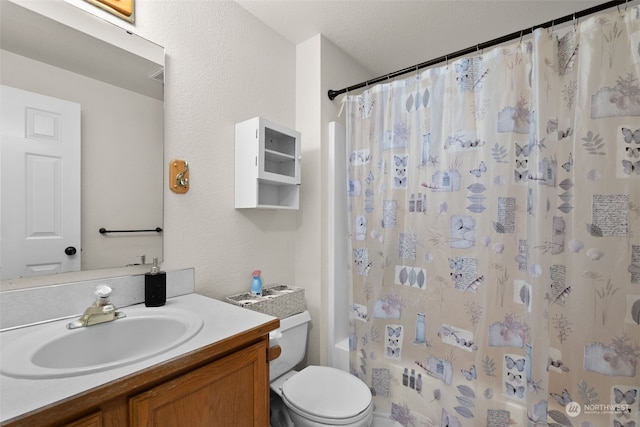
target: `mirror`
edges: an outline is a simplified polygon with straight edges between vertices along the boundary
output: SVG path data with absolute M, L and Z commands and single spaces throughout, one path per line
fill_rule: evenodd
M 80 234 L 79 263 L 82 271 L 152 263 L 153 256 L 162 259 L 162 235 L 163 219 L 164 57 L 163 48 L 62 1 L 29 2 L 19 5 L 20 0 L 0 0 L 0 84 L 27 91 L 80 104 Z M 18 227 L 6 212 L 7 177 L 2 176 L 2 214 L 0 218 L 3 246 L 0 256 L 0 273 L 9 270 L 6 253 L 14 251 L 4 244 L 6 231 Z M 56 9 L 55 14 L 64 9 L 63 18 L 52 19 L 33 10 L 39 4 Z M 39 271 L 61 273 L 61 270 L 35 269 L 26 274 L 2 275 L 3 282 L 14 277 L 40 276 Z M 101 35 L 100 39 L 66 25 L 67 21 Z M 147 232 L 120 232 L 120 230 L 154 230 Z M 119 232 L 101 233 L 100 228 Z

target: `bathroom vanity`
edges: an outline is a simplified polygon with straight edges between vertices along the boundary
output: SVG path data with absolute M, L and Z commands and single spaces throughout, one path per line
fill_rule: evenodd
M 188 294 L 168 299 L 166 307 L 171 310 L 185 310 L 202 318 L 202 327 L 193 337 L 169 350 L 125 365 L 79 375 L 66 375 L 62 377 L 20 378 L 4 375 L 0 376 L 0 413 L 2 426 L 178 426 L 269 426 L 269 361 L 279 356 L 279 347 L 269 348 L 269 333 L 279 327 L 279 319 L 195 294 Z M 57 324 L 63 329 L 68 319 L 7 331 L 0 333 L 0 349 L 3 350 L 34 328 L 51 327 Z M 132 313 L 145 308 L 133 305 L 121 310 Z

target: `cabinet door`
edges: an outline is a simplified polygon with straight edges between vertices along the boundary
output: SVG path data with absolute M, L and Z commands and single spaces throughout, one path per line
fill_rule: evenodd
M 245 426 L 264 427 L 268 426 L 269 410 L 269 394 L 268 371 L 266 358 L 267 350 L 266 342 L 262 342 L 238 351 L 224 358 L 154 388 L 130 399 L 130 412 L 131 426 L 155 426 L 159 427 L 190 426 L 232 427 Z
M 260 145 L 259 156 L 259 178 L 275 182 L 291 184 L 301 184 L 300 157 L 300 134 L 296 131 L 285 127 L 264 119 L 260 119 L 259 123 L 259 141 Z

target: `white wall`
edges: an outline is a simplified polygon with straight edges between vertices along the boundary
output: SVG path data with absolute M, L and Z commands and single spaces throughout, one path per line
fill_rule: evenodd
M 329 174 L 335 173 L 330 168 L 328 144 L 332 141 L 329 132 L 329 123 L 335 121 L 346 124 L 345 113 L 340 117 L 338 115 L 341 104 L 342 96 L 332 101 L 328 98 L 327 93 L 329 89 L 339 89 L 373 77 L 342 50 L 326 38 L 322 38 L 321 96 L 322 124 L 322 156 L 321 160 L 323 189 L 322 194 L 322 229 L 327 231 L 322 233 L 322 250 L 323 254 L 322 265 L 323 276 L 322 299 L 324 309 L 322 313 L 323 319 L 323 325 L 330 325 L 324 332 L 326 338 L 323 342 L 322 362 L 336 366 L 340 363 L 332 360 L 335 339 L 348 337 L 348 325 L 347 300 L 350 287 L 348 283 L 341 282 L 340 279 L 348 280 L 347 272 L 340 268 L 346 268 L 351 258 L 347 252 L 347 259 L 336 261 L 337 271 L 330 271 L 330 260 L 336 248 L 329 244 L 332 240 L 328 221 L 335 212 L 330 212 L 329 198 L 344 196 L 346 192 L 346 181 L 337 183 L 340 194 L 336 195 L 334 189 L 330 187 Z M 338 244 L 347 245 L 347 234 L 338 237 Z M 333 286 L 336 293 L 331 295 L 327 286 L 334 281 Z M 346 150 L 346 147 L 333 147 L 337 150 Z M 342 247 L 339 252 L 346 253 L 346 247 Z M 339 228 L 345 224 L 334 224 Z M 337 169 L 345 165 L 336 165 Z M 346 211 L 337 215 L 346 215 Z
M 165 165 L 173 158 L 188 160 L 190 167 L 190 191 L 183 195 L 174 194 L 165 187 L 164 269 L 195 267 L 196 292 L 218 298 L 249 290 L 252 270 L 262 269 L 264 284 L 294 282 L 296 211 L 234 210 L 234 123 L 259 115 L 289 127 L 295 127 L 295 47 L 233 2 L 223 1 L 192 1 L 186 2 L 137 0 L 135 32 L 165 47 L 167 61 L 165 95 Z
M 346 125 L 346 111 L 340 116 L 338 115 L 342 106 L 343 95 L 332 101 L 328 98 L 327 93 L 330 89 L 336 90 L 359 82 L 369 78 L 373 77 L 342 50 L 327 39 L 323 39 L 322 50 L 322 95 L 321 99 L 322 105 L 323 156 L 322 162 L 325 178 L 325 188 L 323 192 L 323 206 L 326 210 L 330 204 L 328 199 L 336 196 L 334 189 L 329 187 L 327 175 L 335 173 L 329 167 L 329 163 L 327 159 L 329 155 L 329 149 L 328 144 L 331 137 L 329 133 L 329 123 L 335 121 Z M 340 193 L 336 197 L 346 197 L 346 171 L 344 174 L 345 180 L 336 184 Z M 344 246 L 342 250 L 346 251 L 348 238 L 345 233 L 337 243 Z M 326 247 L 322 249 L 328 254 L 334 251 L 334 247 L 326 246 L 328 237 L 323 243 Z M 352 258 L 348 256 L 338 268 L 346 267 Z M 331 214 L 335 216 L 336 212 L 327 212 L 322 221 L 327 221 Z M 346 146 L 334 147 L 338 150 L 346 151 Z M 340 335 L 347 332 L 338 327 L 338 334 Z M 343 272 L 336 275 L 347 278 L 347 273 Z M 345 163 L 334 166 L 338 168 L 345 168 Z M 335 274 L 325 268 L 329 275 Z M 347 211 L 338 214 L 345 216 Z M 346 315 L 346 313 L 342 313 L 337 316 Z
M 318 35 L 295 47 L 232 2 L 192 2 L 186 3 L 160 2 L 160 6 L 147 9 L 148 3 L 139 1 L 137 14 L 139 33 L 165 46 L 167 55 L 166 118 L 165 159 L 184 158 L 190 161 L 192 188 L 186 196 L 165 193 L 165 268 L 195 267 L 197 292 L 218 297 L 246 291 L 252 269 L 262 268 L 264 283 L 291 283 L 305 288 L 307 305 L 313 318 L 309 341 L 308 363 L 327 363 L 327 305 L 326 299 L 327 263 L 325 198 L 327 189 L 326 150 L 328 123 L 337 119 L 339 103 L 329 101 L 326 95 L 329 88 L 339 88 L 371 76 L 332 43 Z M 302 166 L 301 207 L 298 212 L 280 211 L 236 211 L 233 207 L 233 124 L 258 114 L 287 126 L 294 127 L 302 133 Z M 142 21 L 148 13 L 153 16 L 152 22 Z
M 302 135 L 301 151 L 302 155 L 302 180 L 300 206 L 298 214 L 298 232 L 296 236 L 295 282 L 305 287 L 305 294 L 308 310 L 311 314 L 312 319 L 308 337 L 307 361 L 311 364 L 319 364 L 321 357 L 321 348 L 324 343 L 324 334 L 322 334 L 322 275 L 321 264 L 322 260 L 321 245 L 322 234 L 321 223 L 321 202 L 320 198 L 322 189 L 321 172 L 321 135 L 320 86 L 321 60 L 320 49 L 322 38 L 318 35 L 296 46 L 296 126 Z
M 310 364 L 329 364 L 329 334 L 334 334 L 336 330 L 328 329 L 329 317 L 334 315 L 328 296 L 328 288 L 331 278 L 329 270 L 329 258 L 333 249 L 327 245 L 330 237 L 327 222 L 328 214 L 327 210 L 329 193 L 328 146 L 329 141 L 328 128 L 329 122 L 338 120 L 339 101 L 330 101 L 327 96 L 328 89 L 338 89 L 369 77 L 364 70 L 334 44 L 319 34 L 296 46 L 296 127 L 302 134 L 302 170 L 301 207 L 298 218 L 298 231 L 296 235 L 295 282 L 305 287 L 308 308 L 312 316 L 312 326 L 310 330 L 307 355 Z
M 192 188 L 186 195 L 180 196 L 165 192 L 165 269 L 195 267 L 197 292 L 215 297 L 222 297 L 247 290 L 252 269 L 262 268 L 264 283 L 289 283 L 304 287 L 308 306 L 313 318 L 309 340 L 308 363 L 327 363 L 327 316 L 334 315 L 328 311 L 326 284 L 328 276 L 326 219 L 327 175 L 326 164 L 328 123 L 337 119 L 339 101 L 328 101 L 327 90 L 343 87 L 371 76 L 335 45 L 319 34 L 295 47 L 233 2 L 151 2 L 139 0 L 136 7 L 138 33 L 166 47 L 167 59 L 165 159 L 184 158 L 190 161 Z M 302 132 L 302 168 L 301 207 L 299 211 L 236 211 L 233 207 L 233 123 L 260 115 Z

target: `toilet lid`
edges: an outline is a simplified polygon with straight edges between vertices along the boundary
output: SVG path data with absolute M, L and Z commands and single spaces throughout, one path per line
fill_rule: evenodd
M 363 382 L 356 377 L 344 371 L 335 368 L 318 366 L 309 366 L 304 369 L 286 381 L 282 387 L 282 392 L 287 401 L 301 411 L 319 417 L 337 419 L 354 417 L 368 408 L 372 399 L 370 390 Z

